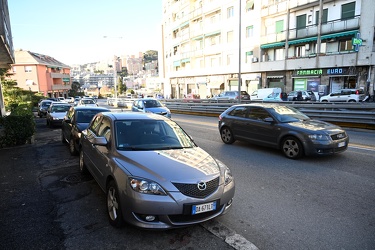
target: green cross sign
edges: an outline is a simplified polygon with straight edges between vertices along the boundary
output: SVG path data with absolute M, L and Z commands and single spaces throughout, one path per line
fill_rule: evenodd
M 360 34 L 359 31 L 356 35 L 356 37 L 353 37 L 352 40 L 352 45 L 354 46 L 354 50 L 357 52 L 359 51 L 359 47 L 363 45 L 362 44 L 363 40 L 360 38 Z

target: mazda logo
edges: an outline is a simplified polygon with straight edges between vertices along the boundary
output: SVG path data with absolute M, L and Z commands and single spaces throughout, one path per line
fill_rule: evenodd
M 206 183 L 204 182 L 200 182 L 197 184 L 197 188 L 202 191 L 206 189 Z

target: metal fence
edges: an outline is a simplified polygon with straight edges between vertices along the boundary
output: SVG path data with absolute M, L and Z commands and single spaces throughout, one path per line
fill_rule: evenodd
M 355 128 L 374 129 L 375 131 L 375 103 L 331 103 L 309 102 L 282 102 L 281 105 L 288 105 L 296 108 L 312 118 L 330 122 L 342 126 Z M 163 103 L 170 109 L 172 113 L 191 114 L 195 115 L 212 116 L 217 117 L 224 111 L 231 106 L 238 103 L 227 103 L 229 102 L 221 103 L 217 102 L 213 103 L 209 101 L 201 100 L 201 102 L 188 102 L 185 100 L 171 99 L 173 100 L 162 100 Z

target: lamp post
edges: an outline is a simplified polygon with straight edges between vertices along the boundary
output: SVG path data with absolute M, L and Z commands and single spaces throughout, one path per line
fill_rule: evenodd
M 238 81 L 238 103 L 241 103 L 241 70 L 241 37 L 241 0 L 239 0 L 239 64 Z
M 117 63 L 118 57 L 114 55 L 113 60 L 113 72 L 114 70 L 113 74 L 114 80 L 113 79 L 114 83 L 114 93 L 115 103 L 117 103 Z M 122 37 L 115 37 L 103 36 L 103 38 L 122 39 L 124 38 Z

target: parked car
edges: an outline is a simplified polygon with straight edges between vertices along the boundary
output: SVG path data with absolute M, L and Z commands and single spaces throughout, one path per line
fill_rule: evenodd
M 196 102 L 200 103 L 201 101 L 200 96 L 199 94 L 195 94 L 189 93 L 191 94 L 187 94 L 186 97 L 184 97 L 182 101 L 185 102 Z
M 142 112 L 144 113 L 149 112 L 161 115 L 166 117 L 171 118 L 171 113 L 169 109 L 163 104 L 158 100 L 154 98 L 143 98 L 141 99 L 136 99 L 132 104 L 132 108 L 130 109 L 134 112 Z
M 91 98 L 83 98 L 79 100 L 77 104 L 77 106 L 89 106 L 98 107 L 98 104 Z
M 292 91 L 288 93 L 288 98 L 287 96 L 288 101 L 316 101 L 316 97 L 313 91 L 309 90 L 295 90 L 297 91 Z
M 264 102 L 278 102 L 287 101 L 287 94 L 284 92 L 280 92 L 282 93 L 274 92 L 276 93 L 272 93 L 263 99 Z
M 250 142 L 259 145 L 280 149 L 287 158 L 296 159 L 306 155 L 330 155 L 342 152 L 346 150 L 349 142 L 349 138 L 345 130 L 335 125 L 322 121 L 311 119 L 303 113 L 292 107 L 285 105 L 266 103 L 253 104 L 235 105 L 229 108 L 219 116 L 219 130 L 222 141 L 227 144 L 232 144 L 237 140 Z
M 335 92 L 328 94 L 330 95 L 323 96 L 320 98 L 320 102 L 360 102 L 364 100 L 365 96 L 364 90 L 362 89 L 342 89 L 339 91 Z
M 89 171 L 99 185 L 106 194 L 107 212 L 109 222 L 112 226 L 121 227 L 125 222 L 146 229 L 167 229 L 187 226 L 204 222 L 226 213 L 231 206 L 235 191 L 235 185 L 233 177 L 229 168 L 221 162 L 196 145 L 189 135 L 175 122 L 165 117 L 150 113 L 120 112 L 105 112 L 96 115 L 87 129 L 82 132 L 79 165 L 81 172 Z
M 46 116 L 47 112 L 47 110 L 52 102 L 54 101 L 51 100 L 43 100 L 39 102 L 38 107 L 38 116 L 41 118 Z
M 109 109 L 100 107 L 80 106 L 72 106 L 69 110 L 64 117 L 62 122 L 61 137 L 61 141 L 64 143 L 69 143 L 69 150 L 72 155 L 77 155 L 79 151 L 80 147 L 80 139 L 82 130 L 86 129 L 89 124 L 91 120 L 97 113 L 102 112 L 110 111 Z
M 237 99 L 237 102 L 239 97 L 238 92 L 239 91 L 225 91 L 214 97 L 211 99 L 215 100 L 219 100 L 236 101 Z M 250 100 L 250 95 L 245 91 L 241 91 L 241 100 Z
M 71 107 L 71 105 L 65 102 L 52 102 L 49 107 L 47 111 L 46 118 L 46 122 L 47 126 L 52 127 L 56 126 L 60 126 L 62 125 L 62 121 L 67 112 Z

